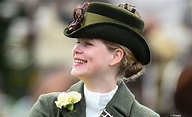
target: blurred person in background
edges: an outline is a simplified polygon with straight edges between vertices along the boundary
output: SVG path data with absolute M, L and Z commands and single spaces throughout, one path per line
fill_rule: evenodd
M 178 78 L 178 82 L 176 86 L 176 89 L 174 95 L 174 100 L 176 107 L 178 110 L 180 112 L 184 114 L 189 117 L 191 117 L 192 115 L 192 87 L 191 89 L 192 83 L 192 48 L 192 41 L 191 43 L 192 36 L 191 31 L 192 33 L 192 1 L 190 0 L 186 0 L 187 2 L 187 8 L 186 6 L 185 11 L 183 17 L 183 22 L 185 29 L 185 30 L 188 34 L 189 42 L 190 46 L 189 47 L 186 51 L 186 55 L 182 57 L 186 58 L 185 61 L 185 63 L 183 69 Z
M 128 80 L 133 80 L 141 75 L 144 71 L 145 67 L 150 61 L 150 53 L 149 48 L 142 35 L 144 23 L 134 6 L 127 4 L 120 4 L 117 6 L 108 3 L 94 2 L 89 3 L 87 2 L 81 6 L 79 5 L 74 11 L 74 16 L 75 20 L 64 30 L 64 34 L 68 37 L 77 38 L 76 43 L 73 49 L 73 58 L 74 62 L 71 72 L 72 76 L 78 77 L 81 81 L 69 88 L 68 93 L 57 92 L 41 95 L 32 108 L 29 116 L 32 117 L 44 116 L 48 117 L 53 116 L 77 116 L 81 117 L 86 116 L 91 117 L 108 116 L 112 117 L 113 116 L 118 117 L 122 116 L 126 117 L 130 116 L 135 117 L 142 117 L 151 116 L 158 117 L 159 115 L 152 110 L 138 103 L 134 96 L 125 85 L 123 79 Z M 69 95 L 72 94 L 72 97 Z
M 176 86 L 176 89 L 174 95 L 174 100 L 176 107 L 179 111 L 180 112 L 187 115 L 192 115 L 192 99 L 191 101 L 192 97 L 192 87 L 191 89 L 192 83 L 192 59 L 191 61 L 192 55 L 192 46 L 191 49 L 190 48 L 189 53 L 190 51 L 189 56 L 190 54 L 189 59 L 187 63 L 188 63 L 181 73 L 179 77 L 178 78 L 178 82 Z

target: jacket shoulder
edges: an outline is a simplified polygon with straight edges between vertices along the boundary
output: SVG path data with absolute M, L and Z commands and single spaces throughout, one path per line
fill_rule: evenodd
M 76 83 L 71 86 L 66 92 L 73 91 L 82 92 L 83 90 L 83 83 L 84 82 L 80 81 Z
M 45 117 L 56 116 L 58 109 L 56 106 L 55 101 L 57 100 L 57 96 L 62 92 L 55 92 L 51 93 L 45 94 L 40 95 L 40 96 L 36 102 L 31 109 L 29 115 L 29 117 L 43 117 L 41 116 Z
M 132 117 L 160 117 L 160 115 L 156 113 L 156 112 L 149 108 L 145 106 L 140 104 L 137 100 L 134 100 L 132 107 L 131 116 Z

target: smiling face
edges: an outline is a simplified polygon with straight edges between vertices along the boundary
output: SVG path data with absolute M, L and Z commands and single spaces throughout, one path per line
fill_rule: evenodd
M 72 75 L 81 79 L 84 78 L 100 77 L 104 76 L 108 74 L 111 74 L 112 70 L 110 69 L 112 69 L 111 65 L 110 65 L 114 57 L 114 53 L 113 51 L 109 51 L 106 46 L 101 40 L 97 39 L 77 39 L 76 44 L 73 49 L 73 56 L 74 60 L 73 67 L 71 73 Z

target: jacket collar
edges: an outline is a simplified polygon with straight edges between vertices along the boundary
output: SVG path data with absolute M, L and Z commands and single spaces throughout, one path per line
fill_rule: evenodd
M 115 117 L 129 117 L 132 106 L 135 98 L 133 94 L 130 91 L 122 80 L 121 79 L 118 83 L 119 88 L 118 89 L 114 96 L 113 97 L 109 102 L 106 107 L 107 112 L 108 112 Z
M 131 108 L 134 100 L 134 96 L 133 95 L 126 86 L 124 82 L 121 80 L 117 83 L 118 85 L 118 89 L 117 91 L 111 100 L 107 105 L 105 109 L 106 109 L 106 111 L 115 117 L 128 117 L 130 114 Z M 61 114 L 65 117 L 65 116 L 70 117 L 75 117 L 79 116 L 80 117 L 85 117 L 86 115 L 86 111 L 85 113 L 86 107 L 84 94 L 84 90 L 83 85 L 84 85 L 82 81 L 80 81 L 71 87 L 67 92 L 72 91 L 76 91 L 82 94 L 82 99 L 76 104 L 75 105 L 75 110 L 77 111 L 70 113 L 66 110 L 68 109 L 60 109 Z

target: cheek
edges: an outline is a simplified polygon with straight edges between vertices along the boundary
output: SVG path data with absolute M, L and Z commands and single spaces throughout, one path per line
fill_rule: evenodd
M 93 55 L 96 56 L 92 59 L 91 63 L 92 62 L 94 68 L 103 67 L 108 67 L 111 60 L 111 54 L 103 52 L 99 52 L 99 53 Z

